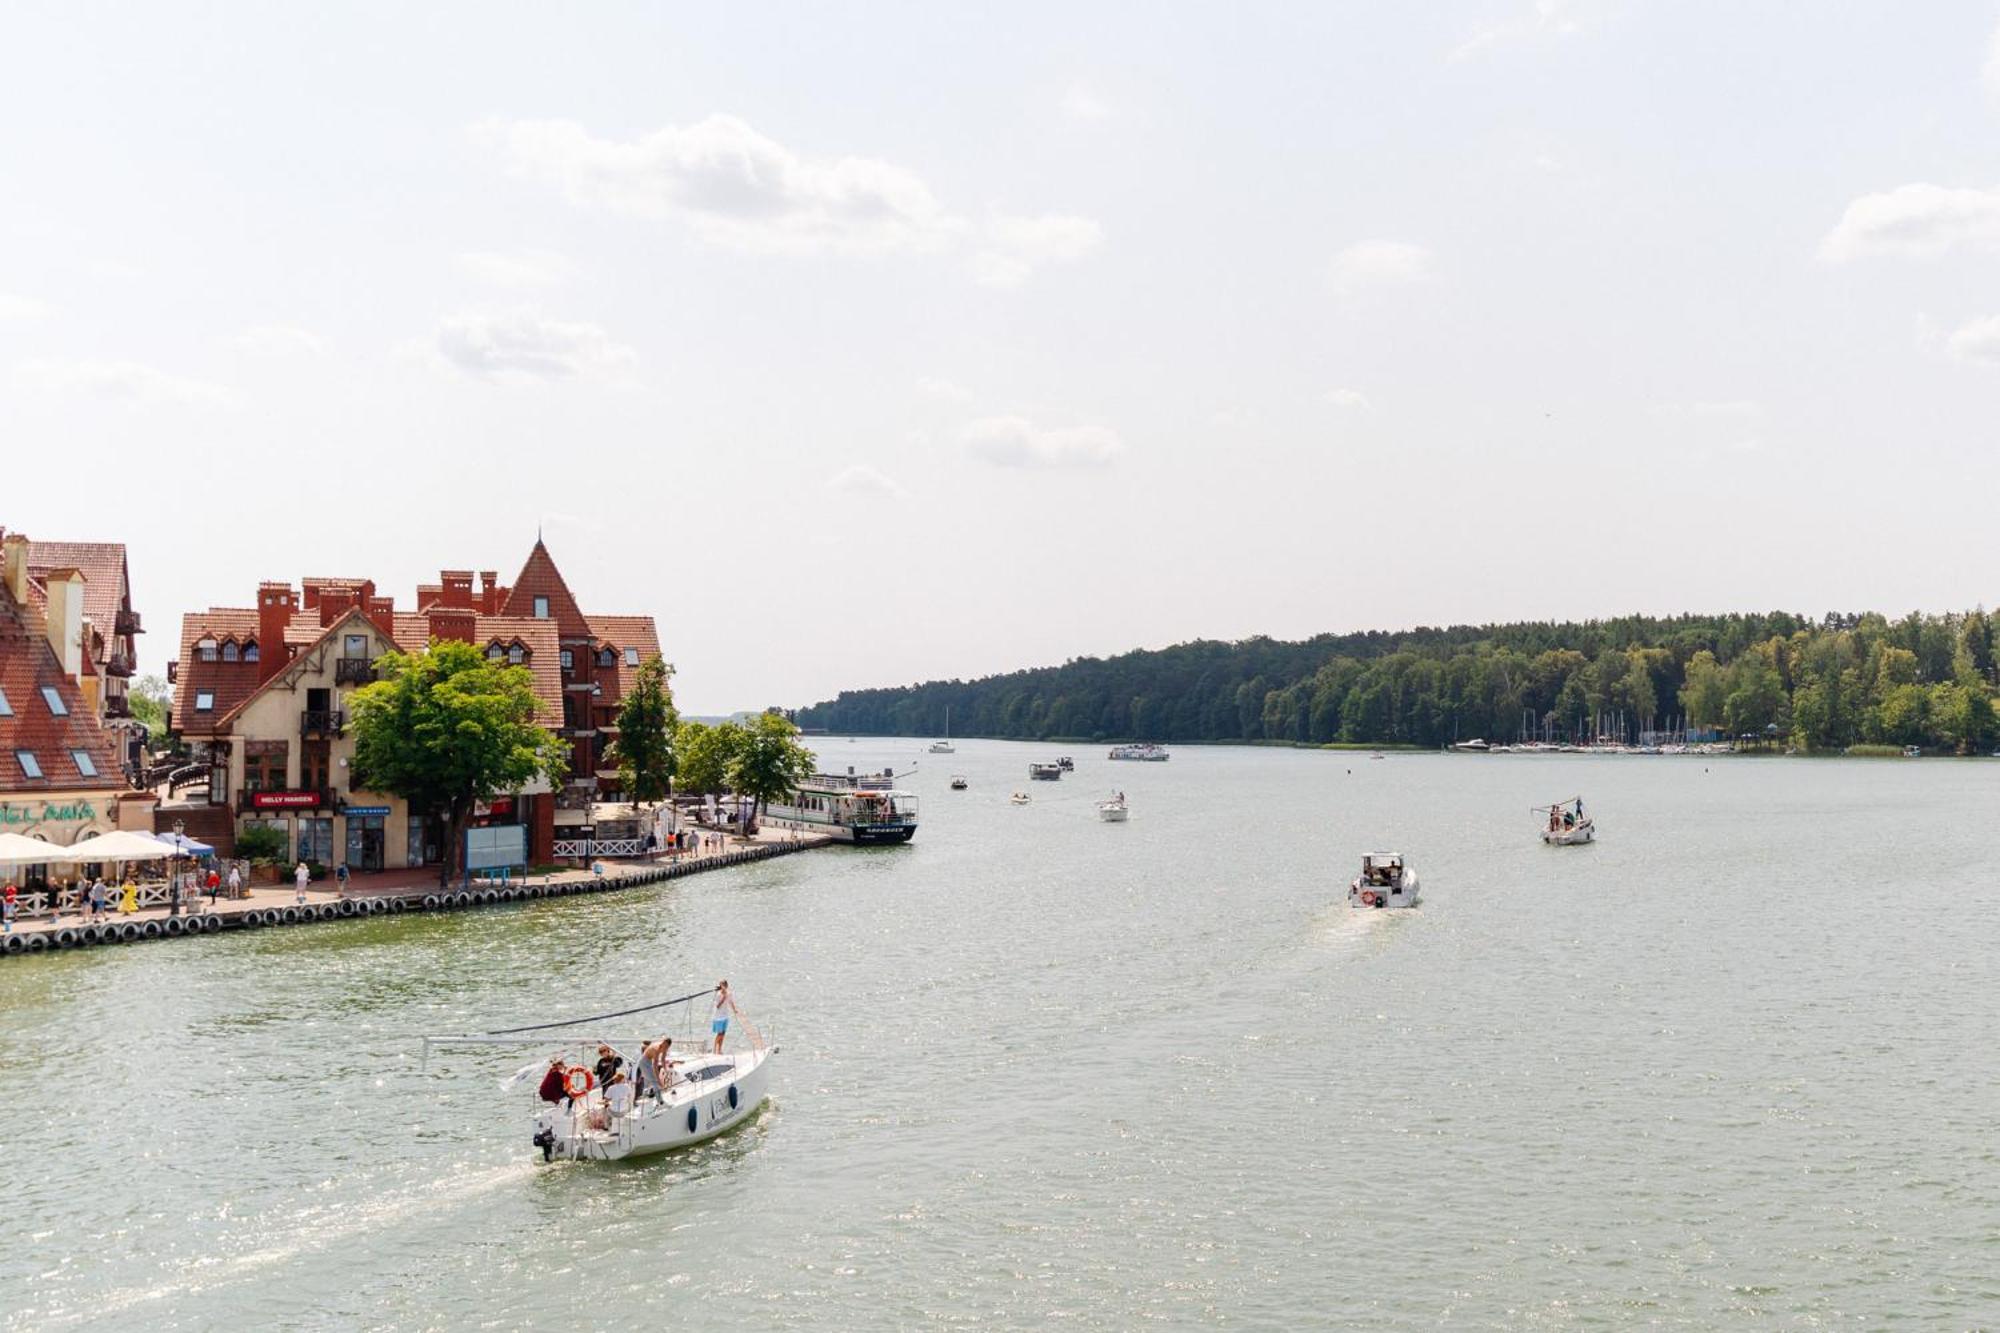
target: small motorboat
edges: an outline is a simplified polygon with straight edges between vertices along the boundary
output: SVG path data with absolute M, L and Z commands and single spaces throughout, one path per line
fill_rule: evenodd
M 1058 768 L 1064 772 L 1069 772 L 1074 771 L 1075 766 L 1073 758 L 1068 756 L 1062 756 L 1056 762 Z
M 1118 791 L 1097 805 L 1098 818 L 1104 822 L 1127 822 L 1129 815 L 1129 807 L 1124 794 Z
M 1023 806 L 1030 803 L 1031 799 L 1030 795 L 1024 791 L 1017 790 L 1010 795 L 1010 803 L 1017 806 Z
M 968 790 L 969 784 L 966 777 L 962 775 L 954 775 L 950 781 L 950 789 L 958 791 Z
M 1031 780 L 1044 781 L 1059 781 L 1064 771 L 1059 763 L 1031 763 L 1029 774 Z
M 713 989 L 617 1013 L 468 1035 L 431 1036 L 423 1039 L 426 1060 L 433 1046 L 504 1045 L 555 1047 L 557 1059 L 530 1063 L 501 1085 L 510 1089 L 525 1084 L 539 1095 L 544 1079 L 560 1079 L 560 1093 L 553 1102 L 536 1095 L 532 1143 L 544 1159 L 613 1160 L 671 1150 L 700 1143 L 745 1124 L 768 1097 L 769 1060 L 777 1051 L 738 1010 L 736 1016 L 749 1039 L 748 1047 L 722 1054 L 712 1050 L 698 1024 L 708 1008 L 694 1003 L 715 994 Z M 688 1006 L 685 1043 L 676 1046 L 657 1080 L 648 1072 L 635 1083 L 649 1043 L 641 1036 L 578 1035 L 599 1030 L 605 1021 L 677 1006 Z M 595 1062 L 607 1048 L 619 1063 L 612 1089 L 599 1085 Z
M 1374 909 L 1389 908 L 1412 908 L 1418 905 L 1419 886 L 1416 872 L 1407 866 L 1401 852 L 1377 852 L 1364 854 L 1361 871 L 1350 884 L 1349 906 Z
M 1533 807 L 1533 812 L 1543 817 L 1544 823 L 1539 834 L 1544 844 L 1564 846 L 1589 844 L 1594 838 L 1594 819 L 1584 812 L 1581 796 L 1547 806 Z

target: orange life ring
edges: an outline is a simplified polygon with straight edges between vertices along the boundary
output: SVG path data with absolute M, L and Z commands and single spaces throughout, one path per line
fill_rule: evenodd
M 564 1087 L 567 1094 L 573 1098 L 585 1096 L 594 1086 L 594 1077 L 591 1071 L 580 1065 L 569 1067 L 564 1078 Z
M 1361 901 L 1364 906 L 1373 907 L 1377 905 L 1378 900 L 1378 896 L 1375 891 L 1371 890 L 1364 890 L 1361 895 Z

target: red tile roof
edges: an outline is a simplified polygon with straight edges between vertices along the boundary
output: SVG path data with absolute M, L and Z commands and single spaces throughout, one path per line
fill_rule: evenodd
M 254 608 L 212 608 L 204 612 L 191 612 L 183 617 L 174 696 L 173 723 L 183 735 L 210 735 L 216 722 L 237 707 L 256 690 L 261 664 L 254 662 L 201 661 L 194 647 L 203 637 L 213 637 L 218 643 L 232 637 L 240 644 L 258 636 L 258 611 Z M 213 691 L 213 708 L 196 712 L 197 694 L 203 691 Z M 277 650 L 260 644 L 260 653 Z
M 625 653 L 626 648 L 638 648 L 640 663 L 661 652 L 654 620 L 651 616 L 613 615 L 586 617 L 595 648 L 609 646 L 615 651 L 616 695 L 621 699 L 637 680 L 638 667 L 627 663 Z
M 66 789 L 121 791 L 125 788 L 118 752 L 93 714 L 84 705 L 76 683 L 66 675 L 46 637 L 44 620 L 35 607 L 19 605 L 0 581 L 0 687 L 9 702 L 8 715 L 0 715 L 0 795 L 12 797 Z M 43 777 L 27 778 L 15 755 L 18 750 L 33 753 Z M 42 687 L 53 687 L 67 712 L 56 715 L 42 697 Z M 71 755 L 72 750 L 84 751 L 97 772 L 87 776 Z
M 504 610 L 507 615 L 519 617 L 534 617 L 534 599 L 538 596 L 548 598 L 549 617 L 559 628 L 562 637 L 576 639 L 588 636 L 590 631 L 577 603 L 544 544 L 538 539 L 520 573 L 512 585 Z
M 126 548 L 122 543 L 47 541 L 29 541 L 26 560 L 30 577 L 44 583 L 49 574 L 61 568 L 75 568 L 86 579 L 83 611 L 98 638 L 91 654 L 101 662 L 114 649 L 116 613 L 125 603 L 129 593 Z
M 563 714 L 559 638 L 553 621 L 529 618 L 474 616 L 473 646 L 483 652 L 495 641 L 506 647 L 519 638 L 526 654 L 524 664 L 532 674 L 535 695 L 545 714 L 541 719 L 544 726 L 560 726 Z M 419 613 L 397 613 L 393 638 L 401 651 L 411 654 L 423 652 L 432 637 L 428 615 Z

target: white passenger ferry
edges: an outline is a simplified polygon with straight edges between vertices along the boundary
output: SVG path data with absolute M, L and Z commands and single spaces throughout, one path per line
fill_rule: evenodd
M 917 796 L 895 788 L 894 771 L 858 775 L 850 768 L 846 775 L 817 774 L 787 796 L 768 804 L 762 822 L 767 826 L 831 836 L 837 840 L 861 844 L 909 842 L 917 832 Z
M 1108 759 L 1115 760 L 1149 762 L 1165 762 L 1171 757 L 1164 747 L 1154 743 L 1134 743 L 1114 746 L 1109 752 Z

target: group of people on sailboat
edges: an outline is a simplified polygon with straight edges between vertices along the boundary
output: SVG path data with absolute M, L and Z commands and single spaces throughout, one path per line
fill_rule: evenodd
M 676 1082 L 675 1068 L 684 1062 L 673 1054 L 673 1037 L 664 1035 L 642 1047 L 640 1058 L 629 1063 L 608 1044 L 599 1044 L 594 1068 L 568 1063 L 561 1053 L 554 1056 L 539 1085 L 540 1101 L 570 1109 L 594 1090 L 601 1090 L 602 1103 L 589 1111 L 591 1129 L 608 1129 L 614 1119 L 630 1115 L 638 1097 L 661 1098 Z M 721 1055 L 731 1016 L 739 1014 L 724 978 L 715 988 L 710 1020 L 713 1053 Z
M 1574 830 L 1583 817 L 1583 803 L 1580 796 L 1574 799 L 1573 806 L 1565 805 L 1553 805 L 1548 807 L 1549 815 L 1548 833 L 1558 833 Z

